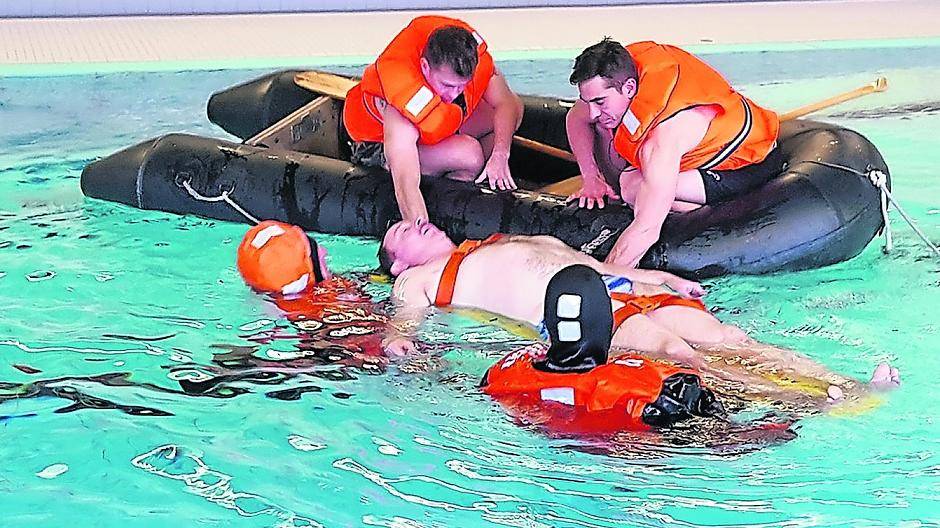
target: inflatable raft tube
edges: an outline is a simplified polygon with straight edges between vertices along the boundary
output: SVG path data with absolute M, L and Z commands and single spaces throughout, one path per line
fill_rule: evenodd
M 80 181 L 86 196 L 118 202 L 136 207 L 235 221 L 247 220 L 226 203 L 199 200 L 191 192 L 211 198 L 228 191 L 231 198 L 255 217 L 289 222 L 317 232 L 379 237 L 398 216 L 390 175 L 385 170 L 355 166 L 343 159 L 345 142 L 338 115 L 340 103 L 325 100 L 316 114 L 299 117 L 289 128 L 291 134 L 267 138 L 279 145 L 255 146 L 176 133 L 149 140 L 87 165 Z M 670 214 L 663 226 L 661 238 L 641 261 L 644 267 L 666 269 L 689 277 L 704 278 L 734 273 L 753 274 L 814 268 L 843 261 L 860 253 L 882 227 L 879 192 L 867 179 L 834 166 L 842 166 L 864 173 L 874 169 L 888 171 L 877 149 L 861 135 L 843 127 L 812 121 L 797 120 L 783 123 L 778 146 L 789 161 L 786 169 L 767 184 L 732 200 L 686 213 Z M 565 198 L 524 189 L 499 193 L 439 177 L 422 183 L 431 219 L 458 242 L 466 238 L 482 238 L 494 232 L 553 235 L 600 260 L 607 255 L 620 232 L 632 221 L 632 210 L 614 203 L 603 209 L 586 210 L 563 202 Z M 520 135 L 565 149 L 563 117 L 570 104 L 556 99 L 526 98 L 526 114 Z M 513 150 L 515 177 L 532 185 L 541 185 L 576 174 L 575 165 L 523 150 Z M 219 109 L 240 103 L 243 117 L 264 106 L 263 97 L 252 105 L 242 97 L 232 97 L 209 114 L 219 118 Z M 240 135 L 251 136 L 284 116 L 258 114 L 256 126 L 242 126 Z M 308 154 L 286 149 L 296 143 L 320 154 Z M 247 94 L 252 82 L 235 88 Z M 303 93 L 294 104 L 305 105 Z

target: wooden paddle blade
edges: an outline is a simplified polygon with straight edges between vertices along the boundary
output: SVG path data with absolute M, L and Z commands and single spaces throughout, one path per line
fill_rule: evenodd
M 295 75 L 294 80 L 297 85 L 311 91 L 341 100 L 345 100 L 347 94 L 359 81 L 331 73 L 316 71 L 307 71 Z

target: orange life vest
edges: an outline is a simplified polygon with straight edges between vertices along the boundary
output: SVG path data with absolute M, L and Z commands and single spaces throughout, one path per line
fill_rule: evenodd
M 455 134 L 481 101 L 495 68 L 486 44 L 470 26 L 460 20 L 438 16 L 422 16 L 415 19 L 395 37 L 374 63 L 365 69 L 361 82 L 348 92 L 343 114 L 344 124 L 351 138 L 356 141 L 382 142 L 384 130 L 381 111 L 376 102 L 376 98 L 386 101 L 414 124 L 419 130 L 419 144 L 434 144 Z M 470 31 L 478 42 L 477 50 L 479 62 L 463 93 L 466 105 L 466 114 L 458 104 L 444 102 L 428 85 L 421 71 L 420 60 L 428 39 L 436 29 L 455 25 Z
M 287 319 L 302 332 L 299 336 L 289 332 L 285 337 L 299 340 L 297 347 L 301 349 L 312 348 L 327 349 L 331 347 L 357 357 L 348 357 L 338 362 L 361 366 L 363 358 L 384 356 L 381 344 L 387 325 L 387 316 L 375 310 L 375 303 L 355 281 L 336 276 L 318 284 L 300 296 L 276 296 L 274 300 L 279 308 L 286 312 Z
M 656 401 L 662 391 L 665 380 L 676 374 L 695 374 L 690 371 L 634 355 L 620 356 L 606 364 L 581 374 L 544 372 L 533 367 L 533 358 L 522 350 L 508 355 L 488 370 L 484 379 L 483 392 L 493 397 L 517 416 L 521 415 L 531 421 L 533 416 L 551 430 L 575 433 L 598 433 L 625 430 L 646 430 L 650 428 L 643 420 L 644 409 Z
M 502 238 L 502 234 L 494 234 L 484 240 L 466 240 L 459 245 L 457 249 L 453 252 L 444 268 L 437 290 L 434 305 L 440 307 L 444 307 L 450 305 L 452 301 L 457 275 L 461 264 L 465 257 L 475 250 L 484 245 L 492 243 Z
M 696 106 L 713 105 L 719 107 L 718 115 L 712 120 L 702 141 L 681 158 L 680 170 L 700 169 L 730 170 L 760 162 L 775 146 L 779 128 L 779 118 L 775 113 L 759 106 L 734 90 L 720 74 L 701 60 L 676 47 L 645 41 L 625 46 L 636 65 L 638 76 L 637 92 L 615 133 L 614 146 L 618 153 L 634 167 L 640 167 L 638 151 L 654 127 L 683 110 Z
M 674 294 L 666 293 L 649 296 L 634 295 L 629 293 L 611 292 L 611 299 L 625 304 L 613 312 L 614 320 L 613 325 L 614 333 L 626 319 L 635 315 L 644 314 L 662 307 L 671 306 L 685 306 L 707 311 L 705 305 L 701 300 L 682 297 Z

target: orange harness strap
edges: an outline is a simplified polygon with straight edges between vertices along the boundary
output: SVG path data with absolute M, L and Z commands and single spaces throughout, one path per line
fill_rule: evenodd
M 686 306 L 699 309 L 707 312 L 705 305 L 699 299 L 691 299 L 667 293 L 650 296 L 641 296 L 619 292 L 611 293 L 611 299 L 625 304 L 613 312 L 614 320 L 613 329 L 615 333 L 625 320 L 635 315 L 648 313 L 659 308 L 669 306 Z
M 494 234 L 484 240 L 466 240 L 460 244 L 450 257 L 444 269 L 438 286 L 434 304 L 439 307 L 449 306 L 452 300 L 458 272 L 461 264 L 465 257 L 480 247 L 495 242 L 504 236 L 500 234 Z

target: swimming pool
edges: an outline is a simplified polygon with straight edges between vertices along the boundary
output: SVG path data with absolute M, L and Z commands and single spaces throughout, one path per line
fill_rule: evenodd
M 222 137 L 204 116 L 209 93 L 265 72 L 223 70 L 0 79 L 0 298 L 5 315 L 0 323 L 0 499 L 5 525 L 166 526 L 172 523 L 199 526 L 917 526 L 940 522 L 940 425 L 934 406 L 940 396 L 933 374 L 939 366 L 937 304 L 940 265 L 895 215 L 895 251 L 882 256 L 879 238 L 858 258 L 826 269 L 762 277 L 729 277 L 709 282 L 711 303 L 723 319 L 741 325 L 758 338 L 804 352 L 838 372 L 862 378 L 883 359 L 899 366 L 905 383 L 876 409 L 857 416 L 825 415 L 801 420 L 794 441 L 741 452 L 651 443 L 624 447 L 617 457 L 594 453 L 516 426 L 475 387 L 483 370 L 520 341 L 513 335 L 458 314 L 438 314 L 422 335 L 440 359 L 427 361 L 426 374 L 298 359 L 298 339 L 254 340 L 259 331 L 293 332 L 277 311 L 243 285 L 234 267 L 234 252 L 245 226 L 134 209 L 81 197 L 77 179 L 87 161 L 171 130 Z M 888 75 L 892 90 L 833 110 L 827 118 L 858 130 L 879 146 L 893 172 L 895 195 L 934 241 L 940 239 L 939 104 L 931 94 L 940 79 L 940 46 L 737 52 L 706 56 L 752 98 L 782 110 Z M 512 60 L 499 65 L 519 92 L 571 95 L 565 60 Z M 340 273 L 366 272 L 374 267 L 375 240 L 321 235 Z M 220 379 L 211 392 L 181 391 L 181 382 L 198 382 L 210 376 Z

